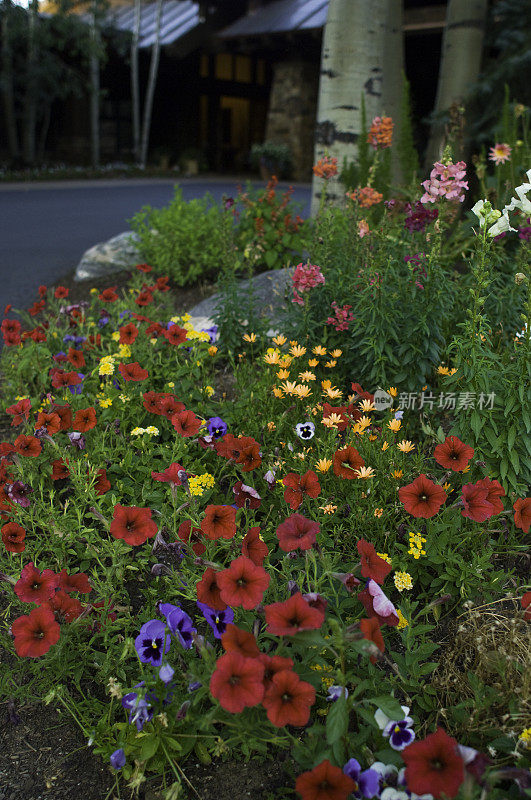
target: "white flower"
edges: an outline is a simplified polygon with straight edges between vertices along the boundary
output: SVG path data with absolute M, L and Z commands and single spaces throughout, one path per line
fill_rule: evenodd
M 378 726 L 383 731 L 387 725 L 393 720 L 383 713 L 385 712 L 378 708 L 374 715 L 375 720 Z M 402 710 L 404 713 L 404 719 L 408 716 L 410 708 L 408 707 L 401 706 Z
M 509 204 L 505 206 L 505 210 L 510 211 L 516 208 L 520 209 L 524 214 L 529 215 L 531 214 L 531 200 L 526 196 L 531 190 L 531 169 L 529 169 L 526 174 L 528 181 L 515 188 L 518 199 L 513 198 Z
M 498 219 L 495 224 L 490 227 L 487 232 L 490 237 L 494 237 L 508 231 L 516 231 L 516 229 L 511 226 L 508 215 L 507 206 L 503 211 Z
M 314 437 L 315 431 L 315 426 L 313 422 L 307 421 L 296 425 L 296 434 L 300 439 L 304 440 L 308 440 Z

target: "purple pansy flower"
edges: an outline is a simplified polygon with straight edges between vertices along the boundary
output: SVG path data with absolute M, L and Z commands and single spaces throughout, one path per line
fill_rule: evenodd
M 138 731 L 142 730 L 145 723 L 149 722 L 153 716 L 153 712 L 150 706 L 144 698 L 140 698 L 136 692 L 130 692 L 122 698 L 122 706 L 129 711 L 129 724 L 135 724 Z
M 209 336 L 209 340 L 210 344 L 214 344 L 218 337 L 218 325 L 213 325 L 208 328 L 202 328 L 201 331 L 206 332 Z
M 338 700 L 343 694 L 346 700 L 348 697 L 348 688 L 337 685 L 333 685 L 328 688 L 328 694 L 326 700 L 330 702 L 334 702 Z
M 415 733 L 412 729 L 413 721 L 412 717 L 406 716 L 403 720 L 397 721 L 391 720 L 385 727 L 382 733 L 384 737 L 389 738 L 389 743 L 392 748 L 397 751 L 401 751 L 415 740 Z
M 112 753 L 110 757 L 110 763 L 113 769 L 119 770 L 125 765 L 126 761 L 124 750 L 121 747 Z
M 217 439 L 223 437 L 227 432 L 228 427 L 224 420 L 217 416 L 209 419 L 207 423 L 207 428 L 208 432 L 213 438 Z
M 343 766 L 343 772 L 353 780 L 356 786 L 351 795 L 356 798 L 372 798 L 378 795 L 380 791 L 380 776 L 376 771 L 369 769 L 362 771 L 360 763 L 356 759 L 352 758 Z
M 184 649 L 191 649 L 193 642 L 193 634 L 197 632 L 190 617 L 180 607 L 167 603 L 163 604 L 159 603 L 159 610 L 166 618 L 166 620 L 172 634 L 177 635 Z
M 197 605 L 201 612 L 212 629 L 215 639 L 221 639 L 222 634 L 226 632 L 227 625 L 232 623 L 234 619 L 234 611 L 229 607 L 222 611 L 213 609 L 207 605 L 197 601 Z
M 169 684 L 172 679 L 174 675 L 174 670 L 169 664 L 165 664 L 160 667 L 159 672 L 159 677 L 165 684 Z
M 188 684 L 187 691 L 191 693 L 191 692 L 195 691 L 201 687 L 202 686 L 201 682 L 197 681 L 193 681 Z
M 67 434 L 71 444 L 76 447 L 80 450 L 84 450 L 86 445 L 86 440 L 82 433 L 78 432 L 70 432 Z
M 144 663 L 150 663 L 154 666 L 161 666 L 164 654 L 169 650 L 171 642 L 164 623 L 158 620 L 150 620 L 141 627 L 140 632 L 135 641 L 135 645 L 140 661 Z

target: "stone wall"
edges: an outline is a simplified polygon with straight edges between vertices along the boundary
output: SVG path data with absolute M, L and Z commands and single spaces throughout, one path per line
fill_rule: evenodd
M 319 63 L 308 62 L 301 59 L 292 59 L 278 62 L 274 65 L 265 140 L 286 144 L 290 147 L 293 158 L 293 179 L 297 181 L 307 181 L 311 179 L 314 147 L 314 132 L 316 117 L 319 80 Z

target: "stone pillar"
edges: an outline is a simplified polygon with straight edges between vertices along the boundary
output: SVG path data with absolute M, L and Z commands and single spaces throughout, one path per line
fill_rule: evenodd
M 291 150 L 293 161 L 293 180 L 298 181 L 311 181 L 313 161 L 314 133 L 316 119 L 319 82 L 319 64 L 305 61 L 301 59 L 292 59 L 285 61 L 277 62 L 274 67 L 265 135 L 266 141 L 287 144 Z

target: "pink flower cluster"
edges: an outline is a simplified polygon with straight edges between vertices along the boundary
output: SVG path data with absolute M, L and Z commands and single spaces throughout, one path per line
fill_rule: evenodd
M 350 322 L 352 322 L 354 318 L 352 312 L 349 310 L 353 307 L 350 305 L 344 305 L 341 309 L 334 300 L 331 305 L 334 310 L 335 317 L 329 317 L 326 324 L 334 326 L 337 331 L 344 331 L 348 330 Z
M 308 262 L 307 264 L 298 264 L 292 277 L 293 289 L 293 295 L 292 302 L 303 305 L 304 301 L 299 293 L 306 292 L 318 285 L 325 283 L 325 279 L 319 267 Z
M 444 197 L 448 200 L 457 200 L 462 203 L 465 196 L 464 191 L 469 189 L 467 181 L 462 180 L 466 174 L 466 162 L 460 161 L 455 164 L 450 163 L 444 164 L 440 162 L 436 162 L 430 174 L 430 179 L 423 182 L 422 185 L 426 191 L 420 200 L 421 203 L 434 202 Z

